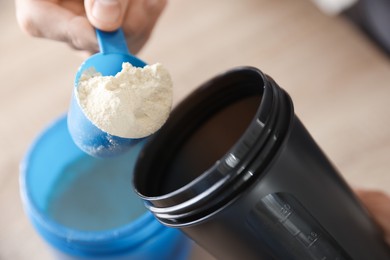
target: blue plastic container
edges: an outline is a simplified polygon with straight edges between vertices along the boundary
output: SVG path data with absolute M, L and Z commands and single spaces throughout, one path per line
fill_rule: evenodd
M 63 116 L 46 129 L 34 142 L 21 165 L 20 185 L 23 204 L 27 215 L 38 232 L 54 249 L 58 258 L 75 259 L 135 259 L 139 260 L 156 259 L 162 260 L 187 259 L 191 248 L 191 242 L 180 231 L 163 226 L 145 208 L 133 192 L 131 185 L 131 177 L 136 159 L 145 141 L 138 144 L 125 154 L 115 158 L 102 159 L 90 156 L 81 151 L 73 142 L 68 132 L 66 116 Z

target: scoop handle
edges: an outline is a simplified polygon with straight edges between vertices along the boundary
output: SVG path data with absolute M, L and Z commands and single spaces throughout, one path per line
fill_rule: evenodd
M 99 47 L 101 53 L 106 54 L 118 53 L 123 54 L 128 54 L 129 52 L 127 45 L 126 39 L 125 37 L 122 29 L 119 29 L 115 31 L 110 32 L 102 31 L 98 29 L 95 29 Z

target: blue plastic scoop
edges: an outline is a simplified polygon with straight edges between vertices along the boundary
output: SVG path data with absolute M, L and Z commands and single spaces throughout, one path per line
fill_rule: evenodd
M 76 93 L 79 79 L 83 72 L 89 68 L 93 67 L 104 76 L 113 76 L 122 70 L 122 62 L 128 62 L 137 67 L 143 67 L 147 64 L 129 53 L 123 31 L 120 29 L 113 32 L 104 32 L 96 29 L 100 52 L 90 57 L 81 64 L 76 75 L 74 83 L 74 88 L 70 108 L 68 114 L 68 125 L 69 131 L 74 141 L 79 148 L 91 155 L 97 157 L 110 157 L 122 154 L 144 138 L 138 139 L 124 138 L 108 134 L 97 127 L 87 118 L 77 100 Z

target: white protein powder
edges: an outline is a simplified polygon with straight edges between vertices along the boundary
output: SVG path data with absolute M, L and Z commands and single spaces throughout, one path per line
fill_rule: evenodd
M 142 68 L 134 67 L 129 63 L 122 63 L 122 71 L 113 76 L 103 76 L 94 69 L 89 69 L 83 73 L 80 78 L 76 93 L 79 104 L 87 118 L 100 129 L 112 135 L 127 138 L 140 138 L 148 136 L 157 131 L 165 122 L 171 111 L 173 95 L 171 78 L 167 70 L 159 63 L 148 65 Z

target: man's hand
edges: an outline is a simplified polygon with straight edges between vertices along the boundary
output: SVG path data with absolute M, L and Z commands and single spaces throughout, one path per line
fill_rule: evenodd
M 356 190 L 357 195 L 371 213 L 375 220 L 383 230 L 385 237 L 386 241 L 390 246 L 390 199 L 389 195 L 385 194 L 386 193 L 380 191 L 366 190 Z
M 16 5 L 17 17 L 20 27 L 29 34 L 35 37 L 39 37 L 66 42 L 75 49 L 89 52 L 90 54 L 98 52 L 98 44 L 95 36 L 94 27 L 104 31 L 113 31 L 121 27 L 125 34 L 129 48 L 132 53 L 137 53 L 147 41 L 161 13 L 166 5 L 167 0 L 62 0 L 16 0 Z

